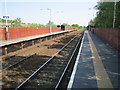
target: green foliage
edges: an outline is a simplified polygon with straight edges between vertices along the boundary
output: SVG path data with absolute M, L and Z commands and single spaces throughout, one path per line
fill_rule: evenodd
M 56 23 L 55 25 L 54 22 L 51 22 L 49 21 L 46 25 L 34 23 L 30 23 L 26 24 L 21 21 L 21 18 L 17 18 L 14 20 L 8 20 L 8 23 L 11 23 L 11 27 L 50 27 L 50 23 L 51 23 L 52 27 L 57 27 Z M 70 25 L 65 23 L 62 25 L 65 25 L 65 27 L 70 28 L 76 28 L 78 30 L 86 27 L 80 26 L 78 24 L 74 24 Z M 4 23 L 7 21 L 5 19 L 1 19 L 0 17 L 0 21 Z
M 72 24 L 72 27 L 79 27 L 79 25 L 77 24 Z
M 1 19 L 0 17 L 0 22 L 5 23 L 7 21 L 5 19 Z M 14 21 L 12 20 L 7 20 L 8 23 L 12 23 Z
M 33 23 L 31 24 L 29 24 L 24 27 L 45 27 L 45 25 Z
M 65 27 L 70 28 L 74 28 L 78 30 L 81 29 L 86 28 L 83 26 L 79 26 L 78 24 L 74 24 L 70 25 L 65 23 L 62 25 L 65 25 Z
M 72 27 L 77 29 L 78 30 L 84 28 L 83 26 L 79 26 L 78 24 L 72 24 Z
M 22 26 L 21 23 L 21 18 L 18 18 L 12 21 L 12 27 L 21 27 Z
M 72 27 L 72 26 L 66 23 L 61 24 L 68 28 Z
M 8 21 L 7 22 L 11 24 L 11 27 L 46 27 L 46 25 L 39 24 L 33 23 L 32 24 L 30 23 L 28 24 L 22 23 L 21 18 L 17 18 L 14 20 L 6 20 Z M 4 19 L 1 19 L 0 17 L 0 22 L 4 23 L 7 21 Z
M 11 27 L 21 27 L 21 18 L 17 18 L 14 20 L 7 20 L 8 23 L 12 24 L 11 25 Z M 5 23 L 7 21 L 5 19 L 1 19 L 0 17 L 0 21 L 3 23 Z
M 120 28 L 120 0 L 116 5 L 116 18 L 115 27 Z
M 49 21 L 46 25 L 46 27 L 50 27 L 50 23 L 52 27 L 57 27 L 56 23 L 55 25 L 54 22 Z
M 97 27 L 112 28 L 113 27 L 113 23 L 114 11 L 114 2 L 99 2 L 97 6 L 95 8 L 100 11 L 97 13 L 97 17 L 95 19 L 94 17 L 93 24 Z M 116 7 L 116 17 L 115 15 L 116 19 L 115 24 L 115 28 L 119 28 L 120 24 L 120 2 L 115 3 L 117 4 Z

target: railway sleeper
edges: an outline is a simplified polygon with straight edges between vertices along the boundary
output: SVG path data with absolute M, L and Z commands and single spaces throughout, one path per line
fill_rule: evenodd
M 44 71 L 43 70 L 39 72 L 50 75 L 55 75 L 59 73 L 59 71 L 54 71 L 54 73 L 50 71 L 46 71 L 48 70 Z
M 30 88 L 31 87 L 39 89 L 40 87 L 40 89 L 43 88 L 43 89 L 46 88 L 53 88 L 53 85 L 54 87 L 56 83 L 55 82 L 45 81 L 39 80 L 37 80 L 32 83 L 26 86 L 26 88 Z
M 57 79 L 58 77 L 52 75 L 44 74 L 40 74 L 38 75 L 42 78 L 48 78 L 53 79 Z
M 57 82 L 59 78 L 46 78 L 40 77 L 38 78 L 33 80 L 29 85 L 33 84 L 31 85 L 35 84 L 35 86 L 40 88 L 44 87 L 45 88 L 50 88 L 48 87 L 53 88 L 54 88 L 57 83 Z
M 50 67 L 54 66 L 55 67 L 65 67 L 67 65 L 55 64 L 49 64 Z
M 46 69 L 48 69 L 54 71 L 58 71 L 56 70 L 62 71 L 62 68 L 64 68 L 64 67 L 60 68 L 62 67 L 47 67 Z
M 67 64 L 67 60 L 66 62 L 54 62 L 51 64 L 55 64 L 59 65 L 63 66 Z M 57 65 L 55 65 L 55 66 L 56 66 Z

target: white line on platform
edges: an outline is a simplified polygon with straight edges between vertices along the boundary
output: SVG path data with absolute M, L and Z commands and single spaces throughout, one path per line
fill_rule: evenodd
M 67 87 L 67 90 L 70 90 L 72 87 L 75 75 L 77 68 L 79 60 L 79 56 L 80 58 L 82 48 L 85 35 L 86 31 L 85 32 L 83 36 L 83 37 L 80 48 L 79 52 L 77 56 L 77 57 L 73 70 L 69 83 Z
M 0 41 L 0 47 L 7 45 L 18 43 L 23 41 L 27 41 L 30 40 L 44 37 L 48 36 L 62 33 L 67 32 L 74 31 L 72 30 L 66 30 L 64 31 L 57 32 L 49 33 L 48 33 L 36 35 L 29 36 L 17 38 L 16 39 L 12 39 L 8 40 Z

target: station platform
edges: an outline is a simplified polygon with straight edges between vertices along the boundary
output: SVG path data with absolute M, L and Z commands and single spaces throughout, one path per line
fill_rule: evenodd
M 40 38 L 49 36 L 63 33 L 68 32 L 74 31 L 72 30 L 67 30 L 63 31 L 55 32 L 43 34 L 35 35 L 24 37 L 14 39 L 6 40 L 1 40 L 0 43 L 0 47 L 7 45 L 13 44 L 21 42 L 30 40 Z
M 83 37 L 82 41 L 77 58 L 74 66 L 72 74 L 70 78 L 70 80 L 67 88 L 68 90 L 77 88 L 78 89 L 86 89 L 90 88 L 99 89 L 103 88 L 106 89 L 119 90 L 120 86 L 120 70 L 118 69 L 120 64 L 120 54 L 117 50 L 113 48 L 105 42 L 99 38 L 94 34 L 91 32 L 86 30 Z

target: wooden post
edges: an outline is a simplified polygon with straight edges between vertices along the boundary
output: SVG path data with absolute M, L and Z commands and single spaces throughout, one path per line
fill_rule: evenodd
M 7 49 L 9 48 L 5 47 L 5 55 L 9 54 L 8 53 Z
M 35 45 L 34 40 L 32 40 L 32 45 Z

